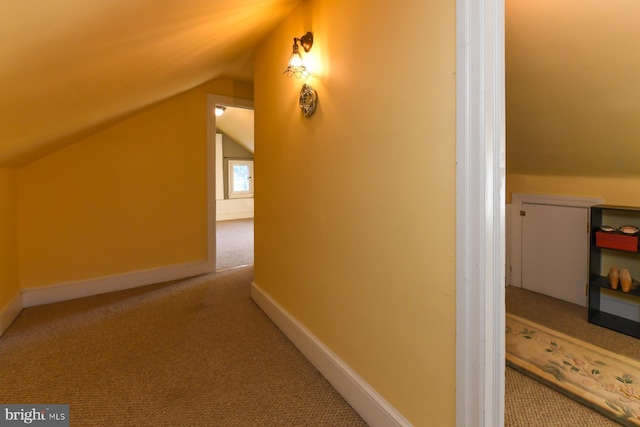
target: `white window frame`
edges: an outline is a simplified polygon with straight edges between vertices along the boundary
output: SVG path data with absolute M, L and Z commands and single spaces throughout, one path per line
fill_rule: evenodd
M 230 199 L 237 198 L 253 198 L 254 194 L 254 181 L 253 177 L 254 173 L 254 160 L 228 160 L 227 164 L 228 168 L 228 196 Z M 249 169 L 249 190 L 245 191 L 234 191 L 234 182 L 235 178 L 234 171 L 234 166 L 247 166 Z

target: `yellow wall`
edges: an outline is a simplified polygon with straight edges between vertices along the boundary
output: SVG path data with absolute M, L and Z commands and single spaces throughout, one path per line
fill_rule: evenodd
M 19 172 L 20 243 L 19 248 L 20 280 L 22 288 L 31 288 L 142 270 L 206 259 L 206 93 L 251 99 L 252 85 L 223 79 L 213 81 L 172 98 L 158 105 L 24 167 Z
M 0 314 L 7 304 L 15 297 L 19 294 L 18 263 L 18 218 L 17 214 L 18 210 L 17 205 L 17 175 L 16 170 L 0 168 Z
M 640 206 L 640 177 L 609 177 L 587 176 L 576 177 L 564 176 L 520 175 L 509 175 L 507 181 L 509 199 L 512 193 L 542 194 L 549 195 L 567 195 L 583 197 L 602 197 L 605 204 L 627 206 Z M 510 203 L 511 199 L 506 201 Z
M 454 425 L 455 415 L 455 0 L 395 2 L 354 0 L 346 2 L 311 0 L 305 2 L 257 48 L 255 65 L 256 171 L 260 178 L 256 185 L 255 282 L 332 349 L 415 425 Z M 311 54 L 317 62 L 317 75 L 306 81 L 317 89 L 320 104 L 314 117 L 303 118 L 298 107 L 298 94 L 303 81 L 282 75 L 291 50 L 292 38 L 313 30 L 315 41 Z

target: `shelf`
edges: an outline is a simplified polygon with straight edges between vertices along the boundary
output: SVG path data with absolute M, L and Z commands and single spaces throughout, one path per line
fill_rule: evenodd
M 640 252 L 636 251 L 627 250 L 614 248 L 598 246 L 594 244 L 591 244 L 591 250 L 599 250 L 610 251 L 619 253 L 630 254 L 640 254 Z
M 590 208 L 590 234 L 589 267 L 588 306 L 588 322 L 640 339 L 640 322 L 629 319 L 636 316 L 629 316 L 625 309 L 620 306 L 613 306 L 608 301 L 607 306 L 601 308 L 603 289 L 609 290 L 610 295 L 631 296 L 631 301 L 640 297 L 640 289 L 623 293 L 620 286 L 615 290 L 611 288 L 606 273 L 613 259 L 624 262 L 624 266 L 632 272 L 638 273 L 640 266 L 640 252 L 638 252 L 638 235 L 635 236 L 635 241 L 627 236 L 615 234 L 607 235 L 600 232 L 601 225 L 607 225 L 618 227 L 625 225 L 640 225 L 640 208 L 608 205 L 597 205 Z M 607 311 L 600 310 L 606 307 Z M 611 314 L 613 312 L 621 315 Z
M 608 277 L 599 276 L 590 280 L 590 286 L 607 289 L 608 291 L 619 293 L 623 295 L 632 295 L 640 297 L 640 287 L 634 290 L 627 292 L 622 292 L 620 284 L 617 289 L 612 289 L 609 284 Z
M 636 213 L 640 214 L 640 207 L 621 206 L 615 205 L 608 205 L 602 204 L 604 205 L 597 205 L 592 207 L 592 209 L 604 210 L 619 211 L 627 211 L 632 213 Z
M 636 338 L 640 338 L 640 323 L 605 312 L 598 311 L 590 314 L 588 321 L 593 324 L 604 327 Z

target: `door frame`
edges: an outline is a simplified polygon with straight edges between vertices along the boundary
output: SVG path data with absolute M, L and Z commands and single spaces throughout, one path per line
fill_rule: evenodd
M 504 293 L 505 249 L 505 197 L 506 193 L 504 39 L 504 0 L 456 0 L 456 7 L 456 223 L 456 426 L 500 426 L 504 425 L 505 315 Z
M 516 287 L 522 287 L 522 218 L 520 214 L 524 204 L 535 204 L 555 206 L 573 207 L 586 208 L 603 203 L 603 199 L 596 197 L 579 197 L 560 195 L 549 195 L 516 193 L 512 193 L 511 222 L 511 242 L 510 265 L 506 268 L 510 268 L 510 285 Z

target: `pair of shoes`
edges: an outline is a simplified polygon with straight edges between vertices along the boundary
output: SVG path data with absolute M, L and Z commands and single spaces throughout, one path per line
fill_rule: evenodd
M 638 281 L 632 278 L 628 269 L 623 269 L 619 270 L 618 267 L 611 267 L 609 271 L 608 277 L 610 285 L 612 289 L 617 289 L 619 283 L 621 288 L 622 292 L 628 292 L 637 288 L 640 284 Z

